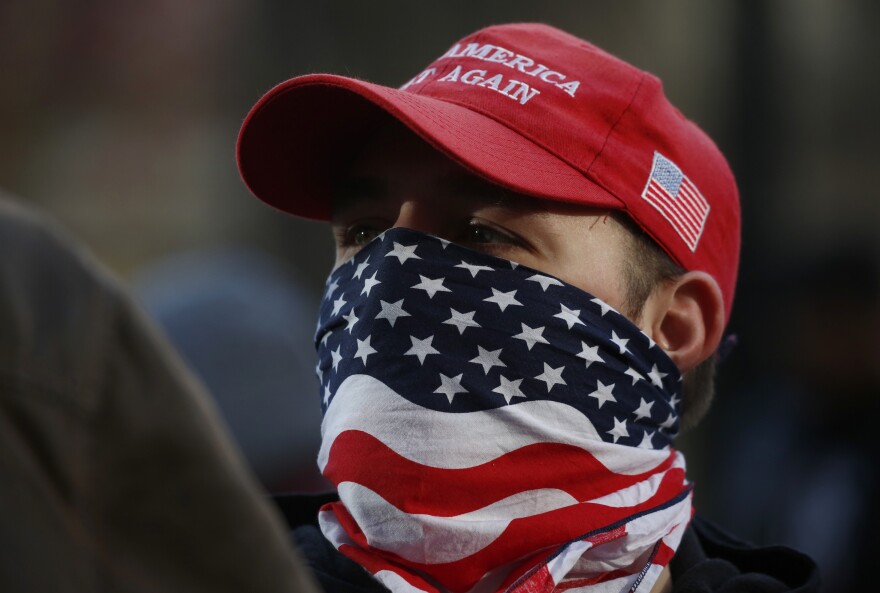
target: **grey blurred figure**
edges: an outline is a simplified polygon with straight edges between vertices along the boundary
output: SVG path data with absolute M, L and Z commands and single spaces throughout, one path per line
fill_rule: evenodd
M 219 422 L 218 415 L 199 384 L 121 288 L 80 247 L 39 216 L 0 197 L 0 590 L 5 592 L 182 591 L 317 592 L 288 541 L 279 518 Z

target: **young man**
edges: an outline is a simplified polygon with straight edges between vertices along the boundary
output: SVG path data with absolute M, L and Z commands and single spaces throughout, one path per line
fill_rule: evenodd
M 285 212 L 331 222 L 337 243 L 337 266 L 328 281 L 316 337 L 324 418 L 319 466 L 339 491 L 317 513 L 317 528 L 307 520 L 295 530 L 297 539 L 326 589 L 334 591 L 711 591 L 807 591 L 816 586 L 811 562 L 790 550 L 744 551 L 693 519 L 692 496 L 683 457 L 671 446 L 681 424 L 694 424 L 709 405 L 713 359 L 732 306 L 739 251 L 739 206 L 735 183 L 725 160 L 710 139 L 666 101 L 659 80 L 562 31 L 540 24 L 492 26 L 464 38 L 398 90 L 334 75 L 305 75 L 276 86 L 253 107 L 240 132 L 238 154 L 241 175 L 256 196 Z M 282 502 L 293 525 L 303 522 L 302 499 Z

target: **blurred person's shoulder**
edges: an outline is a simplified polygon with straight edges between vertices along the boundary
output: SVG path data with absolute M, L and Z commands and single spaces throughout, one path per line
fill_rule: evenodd
M 108 329 L 126 298 L 119 285 L 79 241 L 75 239 L 47 214 L 0 191 L 0 328 L 0 373 L 15 377 L 44 392 L 88 391 L 91 383 L 95 383 L 106 346 Z
M 115 288 L 115 283 L 83 245 L 62 228 L 50 215 L 0 190 L 0 258 L 0 269 L 5 274 L 16 274 L 17 285 L 23 288 L 22 283 L 31 280 L 35 281 L 48 273 L 57 273 L 68 268 L 68 273 L 91 277 L 91 283 L 99 282 L 106 288 Z

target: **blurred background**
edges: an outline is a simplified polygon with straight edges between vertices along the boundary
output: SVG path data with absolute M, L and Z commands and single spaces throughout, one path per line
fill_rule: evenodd
M 313 464 L 320 418 L 310 345 L 318 299 L 331 259 L 331 241 L 323 227 L 276 214 L 252 198 L 237 177 L 234 159 L 235 134 L 247 110 L 271 85 L 297 74 L 326 70 L 398 86 L 464 35 L 487 24 L 532 19 L 560 26 L 661 77 L 671 101 L 709 132 L 728 156 L 740 184 L 744 216 L 744 247 L 739 287 L 731 327 L 739 342 L 721 367 L 716 405 L 708 420 L 684 440 L 700 512 L 756 542 L 788 542 L 812 553 L 824 566 L 831 591 L 855 590 L 867 571 L 858 567 L 879 550 L 880 457 L 873 427 L 880 411 L 880 204 L 875 183 L 880 164 L 880 3 L 870 0 L 744 0 L 723 2 L 626 0 L 538 3 L 526 0 L 417 2 L 306 2 L 271 0 L 2 0 L 0 8 L 0 188 L 52 213 L 133 289 L 206 383 L 258 476 L 272 492 L 322 488 Z

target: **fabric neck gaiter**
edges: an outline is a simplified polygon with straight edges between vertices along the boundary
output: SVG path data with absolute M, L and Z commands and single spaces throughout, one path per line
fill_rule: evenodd
M 558 590 L 601 592 L 649 591 L 675 551 L 693 512 L 683 456 L 670 446 L 677 431 L 681 378 L 675 364 L 647 335 L 610 306 L 575 287 L 540 272 L 407 229 L 394 228 L 382 234 L 329 276 L 316 335 L 324 413 L 319 464 L 323 474 L 337 487 L 340 501 L 323 507 L 318 516 L 322 532 L 339 551 L 360 564 L 393 592 L 548 592 Z

